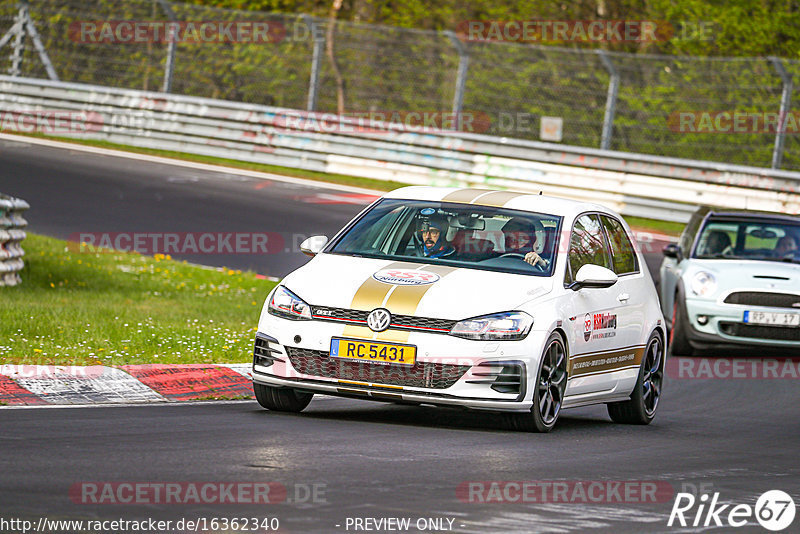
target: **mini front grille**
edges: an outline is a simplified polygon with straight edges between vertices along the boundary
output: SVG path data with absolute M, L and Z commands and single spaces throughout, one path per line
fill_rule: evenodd
M 800 328 L 796 327 L 753 325 L 744 323 L 730 322 L 719 322 L 720 330 L 725 334 L 731 336 L 758 339 L 789 341 L 800 341 Z
M 426 331 L 447 334 L 457 322 L 452 320 L 429 318 L 405 315 L 393 315 L 389 329 L 417 331 Z M 312 318 L 319 320 L 325 320 L 352 324 L 365 325 L 370 312 L 366 311 L 337 308 L 313 306 L 312 309 Z
M 760 292 L 734 292 L 727 296 L 724 301 L 725 303 L 766 307 L 791 308 L 800 309 L 800 295 L 782 293 Z
M 454 384 L 470 369 L 470 365 L 457 365 L 423 362 L 418 362 L 413 366 L 384 365 L 331 358 L 327 352 L 291 347 L 285 347 L 293 367 L 299 372 L 307 375 L 380 384 L 437 389 L 446 389 Z

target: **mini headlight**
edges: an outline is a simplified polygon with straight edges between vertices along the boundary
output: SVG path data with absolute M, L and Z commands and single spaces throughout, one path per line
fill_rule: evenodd
M 533 319 L 528 313 L 518 311 L 487 315 L 464 320 L 454 325 L 449 334 L 453 336 L 477 340 L 516 340 L 524 338 L 529 332 L 533 324 Z
M 698 296 L 707 296 L 713 294 L 717 286 L 716 280 L 713 274 L 705 271 L 701 271 L 695 274 L 691 282 L 691 291 Z
M 270 314 L 281 317 L 294 320 L 311 319 L 310 306 L 297 296 L 283 286 L 279 286 L 273 294 L 268 306 L 268 310 Z

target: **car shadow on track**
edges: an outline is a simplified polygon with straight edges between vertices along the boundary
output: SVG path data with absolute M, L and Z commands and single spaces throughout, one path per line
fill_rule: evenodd
M 307 410 L 300 414 L 290 414 L 261 410 L 267 416 L 297 417 L 303 420 L 354 422 L 372 424 L 384 424 L 424 428 L 494 432 L 508 432 L 519 433 L 508 426 L 506 414 L 495 412 L 486 412 L 444 407 L 410 406 L 391 404 L 376 404 L 364 407 L 355 402 L 342 399 L 326 400 L 320 401 L 312 401 Z M 571 415 L 572 410 L 567 410 L 561 414 L 554 430 L 556 433 L 571 430 L 583 431 L 603 427 L 616 426 L 610 420 L 579 414 Z M 341 402 L 351 402 L 351 406 L 342 406 Z M 337 406 L 330 406 L 337 401 Z

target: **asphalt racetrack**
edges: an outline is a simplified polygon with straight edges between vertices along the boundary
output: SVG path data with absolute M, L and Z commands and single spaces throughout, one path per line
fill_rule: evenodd
M 645 427 L 612 424 L 602 406 L 564 410 L 553 433 L 540 435 L 506 431 L 497 414 L 373 403 L 325 397 L 316 398 L 302 415 L 290 415 L 264 411 L 253 401 L 125 406 L 22 408 L 0 408 L 0 532 L 24 532 L 9 519 L 28 520 L 45 532 L 88 532 L 86 523 L 56 530 L 52 520 L 171 520 L 170 528 L 144 532 L 267 532 L 348 532 L 763 532 L 753 516 L 740 528 L 691 526 L 699 507 L 686 511 L 687 528 L 666 525 L 679 491 L 710 499 L 717 493 L 720 504 L 739 505 L 754 506 L 761 493 L 780 488 L 800 503 L 800 398 L 797 379 L 730 379 L 667 375 L 661 405 L 654 423 Z M 29 201 L 30 231 L 66 238 L 78 232 L 273 232 L 282 236 L 331 234 L 368 202 L 367 196 L 349 192 L 150 163 L 0 140 L 0 190 Z M 279 277 L 306 260 L 289 246 L 273 254 L 200 255 L 191 259 L 200 263 L 250 269 Z M 269 486 L 272 499 L 256 504 L 234 493 L 234 503 L 216 494 L 187 499 L 187 489 L 209 485 Z M 278 519 L 257 529 L 222 528 L 220 519 Z M 170 502 L 163 493 L 154 498 L 151 489 L 159 484 L 178 484 L 182 490 L 180 502 Z M 126 502 L 130 488 L 145 488 L 140 502 Z M 203 520 L 205 528 L 187 529 L 179 520 Z M 409 529 L 401 530 L 389 518 L 409 519 Z M 651 269 L 659 254 L 647 258 Z M 799 519 L 785 532 L 796 532 Z M 555 497 L 554 488 L 568 488 Z

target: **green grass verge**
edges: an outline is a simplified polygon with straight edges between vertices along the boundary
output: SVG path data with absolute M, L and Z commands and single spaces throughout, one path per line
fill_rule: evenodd
M 679 236 L 685 227 L 685 223 L 681 223 L 666 221 L 662 221 L 637 217 L 626 216 L 625 219 L 631 227 L 639 229 L 662 233 L 673 236 Z
M 154 149 L 142 148 L 96 140 L 54 136 L 50 136 L 39 133 L 32 133 L 14 132 L 15 135 L 23 135 L 33 137 L 50 139 L 65 142 L 157 156 L 181 160 L 263 172 L 330 183 L 361 187 L 381 191 L 390 191 L 410 184 L 400 182 L 390 182 L 350 176 L 246 162 L 235 160 L 170 151 Z M 664 233 L 670 235 L 679 235 L 685 225 L 678 223 L 635 217 L 625 217 L 629 224 L 638 229 Z
M 120 252 L 90 253 L 76 250 L 77 244 L 29 233 L 23 244 L 26 254 L 22 285 L 0 288 L 0 362 L 5 364 L 72 365 L 114 365 L 164 363 L 233 363 L 250 361 L 255 331 L 264 299 L 275 283 L 257 278 L 254 273 L 194 266 L 159 255 L 152 257 Z

